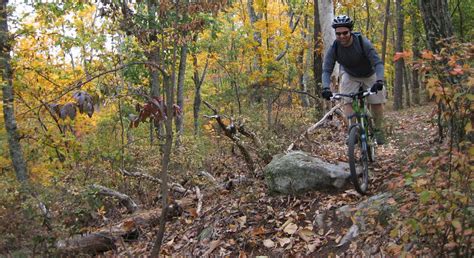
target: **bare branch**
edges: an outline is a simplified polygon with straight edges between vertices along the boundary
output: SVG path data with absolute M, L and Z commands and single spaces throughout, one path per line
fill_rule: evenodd
M 318 127 L 331 115 L 339 108 L 342 106 L 342 103 L 339 103 L 335 106 L 322 117 L 324 118 L 321 119 L 316 123 L 311 126 L 302 134 L 294 141 L 293 141 L 287 149 L 287 152 L 291 151 L 294 147 L 296 142 L 306 137 L 310 134 Z
M 130 172 L 123 169 L 119 169 L 119 170 L 123 175 L 128 176 L 135 177 L 148 180 L 153 182 L 161 184 L 162 182 L 161 180 L 157 178 L 147 174 L 138 172 Z M 170 183 L 171 189 L 175 191 L 175 192 L 184 193 L 187 191 L 184 187 L 177 183 Z

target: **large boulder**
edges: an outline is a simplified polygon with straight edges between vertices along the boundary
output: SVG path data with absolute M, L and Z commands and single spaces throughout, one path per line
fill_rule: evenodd
M 332 164 L 311 156 L 305 152 L 297 151 L 284 154 L 275 155 L 273 159 L 264 169 L 264 173 L 268 188 L 271 193 L 291 194 L 300 194 L 308 191 L 329 189 L 332 188 L 341 188 L 350 177 L 349 167 L 347 163 Z

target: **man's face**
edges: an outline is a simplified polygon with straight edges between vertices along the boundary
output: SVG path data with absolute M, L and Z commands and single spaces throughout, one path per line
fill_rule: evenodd
M 339 27 L 335 29 L 336 39 L 344 46 L 346 46 L 350 44 L 351 35 L 350 33 L 350 29 L 346 27 Z

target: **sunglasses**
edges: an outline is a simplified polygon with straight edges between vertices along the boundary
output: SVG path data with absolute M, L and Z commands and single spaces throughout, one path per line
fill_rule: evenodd
M 344 36 L 348 35 L 349 31 L 345 31 L 341 32 L 337 32 L 335 33 L 337 37 L 338 36 L 344 35 Z

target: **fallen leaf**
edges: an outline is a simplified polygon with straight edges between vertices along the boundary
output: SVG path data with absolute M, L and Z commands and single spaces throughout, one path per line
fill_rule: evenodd
M 190 208 L 186 210 L 188 211 L 188 212 L 192 217 L 196 217 L 198 216 L 196 208 Z
M 263 241 L 264 246 L 268 248 L 272 248 L 275 247 L 275 243 L 270 239 L 267 239 Z
M 277 240 L 282 248 L 283 247 L 285 246 L 285 245 L 290 243 L 291 242 L 290 238 L 277 238 Z
M 135 222 L 132 220 L 128 220 L 124 222 L 123 225 L 124 230 L 128 232 L 129 231 L 131 231 L 134 227 L 135 229 Z
M 238 228 L 239 227 L 235 224 L 229 224 L 229 231 L 232 232 L 236 232 Z
M 243 217 L 240 217 L 236 220 L 239 222 L 240 226 L 240 227 L 244 227 L 246 223 L 247 219 L 247 217 L 245 216 L 241 216 Z
M 283 231 L 287 233 L 288 234 L 292 235 L 298 230 L 298 226 L 296 224 L 292 223 L 289 224 L 285 227 Z
M 253 236 L 257 236 L 260 235 L 265 234 L 265 230 L 263 226 L 259 226 L 261 227 L 255 228 L 252 230 L 252 234 Z
M 308 248 L 307 254 L 313 253 L 316 249 L 318 247 L 321 245 L 321 240 L 317 238 L 318 239 L 314 239 L 316 240 L 312 242 L 307 245 L 307 250 Z
M 397 203 L 395 199 L 393 198 L 389 198 L 387 201 L 387 203 L 393 205 Z
M 286 226 L 292 222 L 293 220 L 294 219 L 290 218 L 279 228 L 279 230 L 283 230 Z
M 298 234 L 302 240 L 303 239 L 306 242 L 312 241 L 311 240 L 314 236 L 314 232 L 308 229 L 305 228 L 300 230 L 299 229 Z
M 203 256 L 208 256 L 221 244 L 221 240 L 213 240 L 215 241 L 211 241 L 209 245 L 210 246 L 208 250 L 205 252 Z

